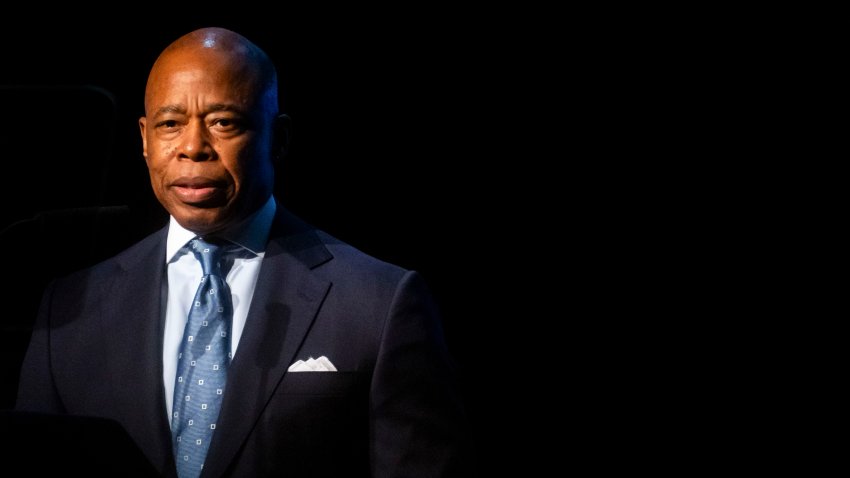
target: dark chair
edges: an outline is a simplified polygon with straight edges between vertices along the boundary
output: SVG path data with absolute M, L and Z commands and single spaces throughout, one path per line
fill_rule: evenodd
M 0 365 L 0 409 L 13 408 L 20 369 L 42 292 L 51 279 L 97 262 L 120 251 L 135 237 L 127 206 L 107 204 L 107 190 L 113 157 L 117 111 L 113 96 L 103 89 L 85 86 L 0 86 L 0 159 L 3 165 L 4 187 L 0 188 L 0 244 L 7 279 L 0 295 L 4 307 L 0 311 Z

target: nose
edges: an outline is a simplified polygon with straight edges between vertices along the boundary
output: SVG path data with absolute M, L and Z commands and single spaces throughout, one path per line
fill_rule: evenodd
M 213 158 L 214 153 L 209 136 L 203 121 L 191 121 L 186 127 L 182 136 L 182 141 L 179 152 L 179 158 L 194 161 L 206 161 Z

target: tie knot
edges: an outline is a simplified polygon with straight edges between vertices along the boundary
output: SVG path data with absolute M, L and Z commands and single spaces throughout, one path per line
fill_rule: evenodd
M 190 246 L 193 253 L 202 266 L 204 275 L 221 275 L 220 267 L 221 259 L 227 248 L 221 240 L 205 240 L 199 237 L 190 242 Z

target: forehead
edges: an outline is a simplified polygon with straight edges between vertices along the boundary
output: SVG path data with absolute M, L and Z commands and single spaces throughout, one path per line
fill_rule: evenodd
M 183 50 L 171 53 L 159 59 L 152 70 L 147 84 L 145 100 L 146 108 L 156 108 L 164 104 L 184 104 L 190 102 L 234 103 L 249 108 L 257 101 L 261 91 L 257 70 L 248 62 L 240 56 L 201 49 L 199 50 Z

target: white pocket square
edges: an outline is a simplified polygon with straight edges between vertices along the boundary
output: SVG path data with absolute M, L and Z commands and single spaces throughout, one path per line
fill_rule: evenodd
M 337 370 L 327 357 L 322 356 L 317 359 L 310 357 L 307 361 L 299 360 L 293 363 L 288 369 L 289 372 L 336 372 Z

